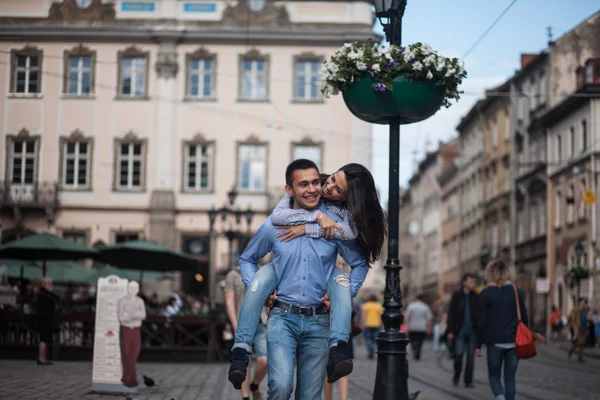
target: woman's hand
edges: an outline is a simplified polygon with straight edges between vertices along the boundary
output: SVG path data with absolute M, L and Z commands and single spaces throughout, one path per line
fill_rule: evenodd
M 304 236 L 306 230 L 305 225 L 296 225 L 294 226 L 276 226 L 276 228 L 281 229 L 285 229 L 284 231 L 276 235 L 276 238 L 280 238 L 280 241 L 288 242 L 297 237 Z
M 482 353 L 481 349 L 477 349 L 476 348 L 475 353 L 477 357 L 482 357 Z
M 326 239 L 332 239 L 334 236 L 336 228 L 340 233 L 343 238 L 344 236 L 344 231 L 336 221 L 332 219 L 323 212 L 319 212 L 317 216 L 317 221 L 319 225 L 323 230 L 323 234 Z

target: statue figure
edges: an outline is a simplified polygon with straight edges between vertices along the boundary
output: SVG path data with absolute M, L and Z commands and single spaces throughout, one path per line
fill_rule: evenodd
M 129 281 L 127 289 L 127 295 L 120 299 L 118 305 L 118 316 L 120 324 L 120 344 L 122 367 L 122 381 L 125 386 L 133 388 L 138 386 L 136 370 L 136 364 L 141 348 L 141 333 L 140 329 L 142 322 L 146 317 L 146 311 L 144 301 L 138 296 L 139 290 L 139 284 L 135 281 Z

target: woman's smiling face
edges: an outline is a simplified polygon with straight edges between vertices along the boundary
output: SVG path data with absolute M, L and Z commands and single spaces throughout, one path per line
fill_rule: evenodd
M 345 174 L 342 170 L 338 170 L 338 171 L 329 176 L 322 188 L 322 197 L 326 198 L 326 199 L 335 201 L 340 200 L 345 200 L 347 196 L 348 188 L 347 182 Z

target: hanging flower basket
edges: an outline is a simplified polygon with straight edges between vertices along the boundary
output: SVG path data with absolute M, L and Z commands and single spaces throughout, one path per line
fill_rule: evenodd
M 571 266 L 566 272 L 567 279 L 574 282 L 575 281 L 580 281 L 589 278 L 590 272 L 588 268 L 581 266 Z
M 467 73 L 456 58 L 452 59 L 440 56 L 427 45 L 417 43 L 405 48 L 393 45 L 388 49 L 383 49 L 373 42 L 355 42 L 346 44 L 332 56 L 330 60 L 324 63 L 321 69 L 322 91 L 326 97 L 342 92 L 345 103 L 351 112 L 360 119 L 372 123 L 387 124 L 394 119 L 403 125 L 424 120 L 435 114 L 442 106 L 450 107 L 452 99 L 458 100 L 462 92 L 458 91 L 458 86 Z

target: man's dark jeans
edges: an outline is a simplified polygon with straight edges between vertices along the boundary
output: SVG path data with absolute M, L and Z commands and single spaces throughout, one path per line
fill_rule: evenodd
M 409 338 L 413 355 L 414 360 L 420 360 L 421 356 L 421 351 L 422 345 L 427 336 L 426 332 L 413 331 L 409 331 Z
M 466 354 L 466 366 L 464 374 L 464 383 L 468 385 L 472 383 L 473 379 L 474 365 L 474 353 L 476 344 L 475 333 L 460 333 L 455 337 L 454 352 L 454 373 L 453 382 L 459 382 L 463 363 L 463 359 Z

